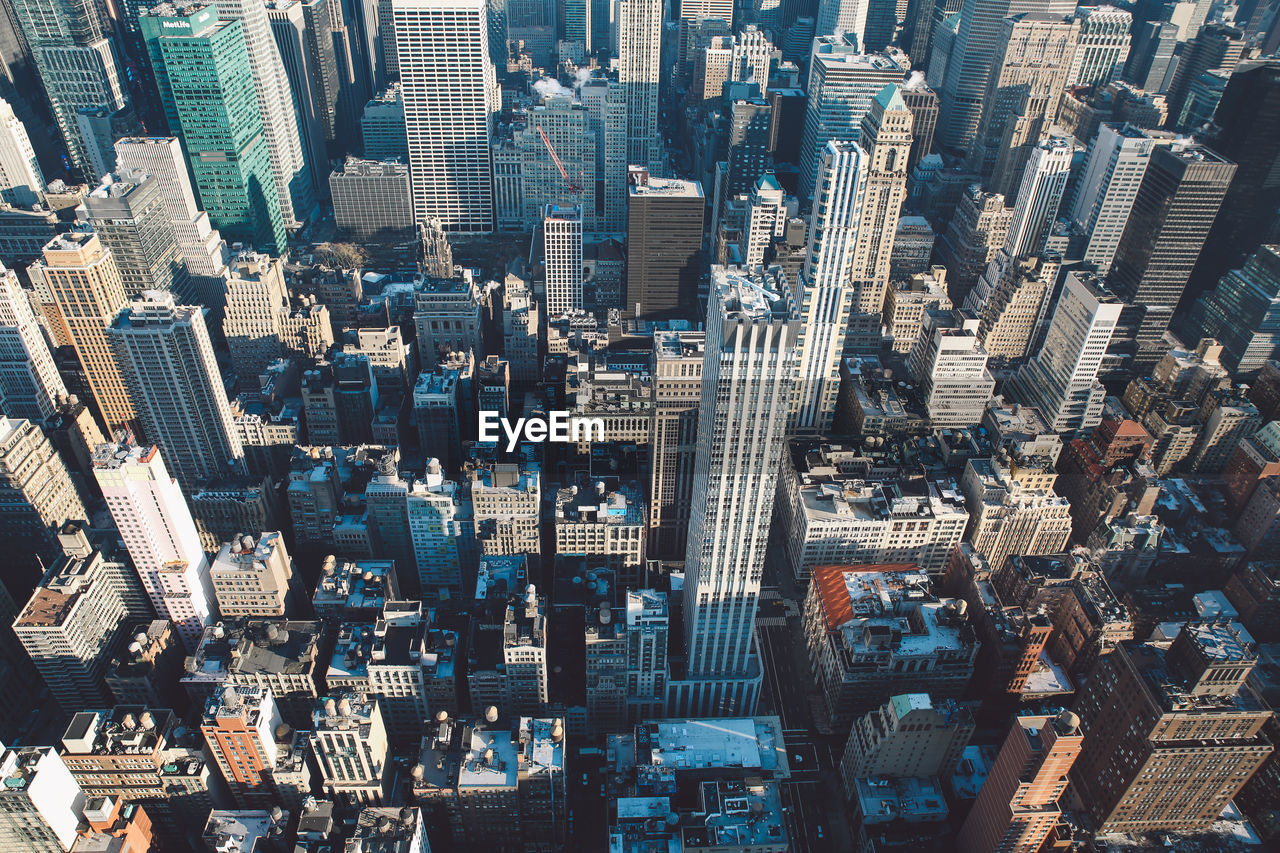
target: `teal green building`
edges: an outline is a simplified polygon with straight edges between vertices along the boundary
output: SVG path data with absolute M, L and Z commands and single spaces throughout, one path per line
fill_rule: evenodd
M 184 5 L 167 3 L 142 12 L 139 21 L 166 114 L 173 132 L 182 140 L 204 210 L 226 239 L 250 243 L 259 250 L 277 254 L 286 248 L 286 233 L 241 25 L 238 20 L 219 20 L 216 6 L 197 2 Z

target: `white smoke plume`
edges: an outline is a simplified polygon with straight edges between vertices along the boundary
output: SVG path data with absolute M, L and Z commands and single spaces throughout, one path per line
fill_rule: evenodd
M 560 95 L 572 97 L 573 92 L 559 83 L 559 81 L 545 76 L 533 83 L 533 87 L 540 97 L 545 98 L 555 95 Z
M 902 87 L 906 90 L 916 90 L 926 88 L 926 78 L 924 72 L 917 70 L 913 70 L 909 75 Z
M 575 89 L 583 85 L 591 78 L 592 74 L 591 69 L 581 67 L 576 70 L 574 83 Z

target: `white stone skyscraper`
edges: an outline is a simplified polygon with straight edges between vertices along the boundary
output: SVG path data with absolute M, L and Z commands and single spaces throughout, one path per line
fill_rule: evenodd
M 843 32 L 856 37 L 859 47 L 865 48 L 865 38 L 869 0 L 819 0 L 814 36 L 825 36 Z
M 16 116 L 9 102 L 0 99 L 0 200 L 15 205 L 26 207 L 42 202 L 44 198 L 45 181 L 30 140 L 24 125 Z
M 1055 219 L 1069 178 L 1074 147 L 1071 141 L 1063 137 L 1049 137 L 1033 150 L 1025 168 L 1018 191 L 1012 220 L 1004 248 L 1012 258 L 1039 255 Z
M 1075 12 L 1080 24 L 1079 35 L 1066 82 L 1066 86 L 1101 86 L 1118 78 L 1123 70 L 1130 51 L 1133 15 L 1129 12 L 1109 5 L 1081 6 Z
M 6 268 L 0 262 L 0 402 L 7 417 L 28 419 L 41 424 L 57 411 L 56 399 L 67 392 L 39 326 L 28 295 L 21 285 L 15 272 Z
M 939 118 L 937 140 L 944 147 L 962 152 L 974 143 L 981 117 L 989 78 L 998 50 L 999 37 L 1004 19 L 1024 13 L 1041 12 L 1062 17 L 1073 15 L 1076 7 L 1074 0 L 964 0 L 960 13 L 959 24 L 939 93 L 941 110 Z
M 814 198 L 809 229 L 808 251 L 803 273 L 810 286 L 826 286 L 834 284 L 846 284 L 849 280 L 857 228 L 861 215 L 862 195 L 861 176 L 866 155 L 856 143 L 829 141 L 821 153 L 817 185 L 818 193 Z
M 146 435 L 160 446 L 183 488 L 189 491 L 200 483 L 230 473 L 243 473 L 243 450 L 230 413 L 230 408 L 201 309 L 197 306 L 178 306 L 169 292 L 147 290 L 117 317 L 107 333 Z
M 799 323 L 793 319 L 786 296 L 729 268 L 713 267 L 694 473 L 693 501 L 685 564 L 684 605 L 687 671 L 669 684 L 667 713 L 676 716 L 742 716 L 754 713 L 762 676 L 754 645 L 754 624 L 776 481 L 783 450 Z
M 583 217 L 581 205 L 567 207 L 556 205 L 546 205 L 542 223 L 544 244 L 545 290 L 549 316 L 582 309 L 583 305 Z
M 1155 140 L 1145 131 L 1128 124 L 1102 123 L 1093 139 L 1077 185 L 1070 215 L 1074 227 L 1087 238 L 1083 259 L 1097 266 L 1097 271 L 1104 276 L 1109 271 L 1152 153 L 1159 141 Z
M 439 219 L 445 230 L 486 233 L 493 230 L 494 211 L 490 143 L 493 116 L 498 106 L 496 78 L 489 52 L 488 7 L 485 0 L 391 0 L 405 118 L 415 215 L 421 223 L 432 218 Z
M 782 235 L 788 219 L 788 210 L 785 193 L 772 172 L 766 172 L 757 182 L 749 197 L 742 243 L 743 264 L 749 269 L 763 263 L 766 252 L 774 238 Z
M 210 577 L 210 566 L 197 530 L 178 483 L 170 477 L 157 447 L 102 445 L 94 452 L 94 473 L 109 510 L 157 615 L 174 623 L 188 651 L 195 651 L 205 626 L 216 620 L 216 601 Z
M 199 208 L 180 141 L 175 137 L 127 137 L 116 141 L 117 171 L 136 171 L 151 175 L 158 181 L 167 214 L 173 226 L 182 259 L 189 275 L 192 291 L 200 296 L 201 305 L 218 306 L 223 303 L 227 276 L 228 250 L 219 232 L 212 227 L 207 213 Z
M 293 231 L 311 215 L 315 202 L 311 177 L 303 148 L 303 135 L 289 82 L 264 4 L 258 0 L 221 0 L 217 5 L 220 20 L 240 20 L 243 33 L 275 180 L 281 213 L 286 227 Z
M 1124 305 L 1094 276 L 1073 271 L 1068 273 L 1041 348 L 1031 361 L 1018 371 L 1007 386 L 1006 396 L 1012 400 L 1037 407 L 1055 432 L 1090 428 L 1100 423 L 1106 391 L 1096 377 Z
M 658 123 L 658 104 L 661 63 L 661 48 L 663 0 L 616 0 L 614 16 L 616 55 L 618 59 L 618 79 L 626 91 L 627 109 L 627 148 L 628 164 L 646 167 L 656 174 L 661 174 L 661 152 Z

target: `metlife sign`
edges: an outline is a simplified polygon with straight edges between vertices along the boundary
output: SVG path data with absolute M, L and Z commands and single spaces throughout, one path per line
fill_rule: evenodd
M 575 417 L 564 411 L 552 411 L 545 417 L 518 418 L 513 422 L 496 411 L 486 410 L 479 412 L 478 441 L 485 443 L 498 443 L 506 436 L 506 451 L 513 452 L 522 440 L 537 443 L 578 443 L 582 441 L 605 441 L 604 419 L 596 417 Z

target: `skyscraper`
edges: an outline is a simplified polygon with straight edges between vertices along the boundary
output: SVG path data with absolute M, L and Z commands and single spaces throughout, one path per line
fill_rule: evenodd
M 104 175 L 102 184 L 86 196 L 78 213 L 111 252 L 127 294 L 132 298 L 147 290 L 167 290 L 182 299 L 192 300 L 196 295 L 189 291 L 189 278 L 164 201 L 161 179 L 146 174 L 123 171 Z
M 1056 716 L 1017 716 L 974 805 L 956 840 L 960 853 L 991 853 L 998 850 L 1010 853 L 1036 853 L 1042 846 L 1062 814 L 1058 801 L 1068 786 L 1068 774 L 1080 754 L 1083 736 L 1080 730 L 1080 718 L 1073 712 L 1065 711 Z
M 706 200 L 699 182 L 651 177 L 646 169 L 632 169 L 628 186 L 626 299 L 625 307 L 639 318 L 654 319 L 679 316 L 688 319 L 697 316 L 698 286 Z
M 108 327 L 128 302 L 120 275 L 110 251 L 103 246 L 96 234 L 73 232 L 55 238 L 44 249 L 44 261 L 33 266 L 52 292 L 65 331 L 77 354 L 90 391 L 108 431 L 132 426 L 137 415 L 124 379 L 122 369 L 113 354 L 107 336 Z
M 119 315 L 107 333 L 142 422 L 145 434 L 159 445 L 183 489 L 192 490 L 197 484 L 231 473 L 244 473 L 243 451 L 233 424 L 224 387 L 200 307 L 177 305 L 171 293 L 148 290 Z
M 55 533 L 68 521 L 86 519 L 88 515 L 79 493 L 62 458 L 36 422 L 3 417 L 0 421 L 0 496 L 8 510 L 0 519 L 0 546 L 12 555 L 12 566 L 5 572 L 3 583 L 8 589 L 26 593 L 39 581 L 44 566 L 58 557 Z
M 1004 19 L 1027 12 L 1038 12 L 1062 17 L 1071 15 L 1075 8 L 1073 0 L 964 0 L 960 12 L 959 25 L 940 90 L 941 106 L 938 137 L 942 145 L 955 150 L 965 150 L 975 141 L 984 105 L 988 82 L 998 51 L 1000 30 Z
M 1249 375 L 1261 370 L 1280 344 L 1280 245 L 1263 245 L 1242 266 L 1225 274 L 1215 289 L 1203 295 L 1191 309 L 1190 322 L 1200 333 L 1202 338 L 1215 338 L 1222 343 L 1222 361 L 1234 374 Z
M 16 783 L 0 789 L 0 843 L 9 849 L 29 851 L 33 853 L 64 853 L 76 843 L 78 826 L 87 801 L 84 793 L 69 772 L 55 749 L 51 747 L 16 747 L 0 751 L 0 774 Z
M 271 30 L 265 4 L 256 0 L 221 0 L 217 7 L 220 19 L 240 22 L 245 43 L 252 83 L 252 92 L 257 101 L 283 221 L 287 229 L 296 229 L 310 217 L 315 203 L 312 178 L 303 146 L 304 134 L 299 125 L 299 112 L 295 107 L 289 79 Z M 321 168 L 322 178 L 327 176 L 327 169 Z
M 863 118 L 870 109 L 872 102 L 888 85 L 900 83 L 906 72 L 896 60 L 884 54 L 863 54 L 849 41 L 849 37 L 824 36 L 815 40 L 808 86 L 808 97 L 801 143 L 799 196 L 803 200 L 811 198 L 816 190 L 816 176 L 820 156 L 828 141 L 858 141 Z
M 20 0 L 12 4 L 14 13 L 25 37 L 74 169 L 91 183 L 97 179 L 77 116 L 80 109 L 104 107 L 112 112 L 128 108 L 128 97 L 111 37 L 112 27 L 105 4 L 76 2 L 72 0 Z
M 1158 148 L 1152 155 L 1123 234 L 1119 241 L 1108 283 L 1118 297 L 1127 303 L 1111 350 L 1118 355 L 1132 355 L 1132 365 L 1139 369 L 1153 365 L 1163 354 L 1162 337 L 1177 306 L 1236 169 L 1236 165 L 1204 145 L 1181 143 Z
M 1092 428 L 1100 423 L 1106 391 L 1097 378 L 1107 346 L 1120 319 L 1122 306 L 1095 276 L 1071 271 L 1067 276 L 1049 324 L 1043 344 L 1032 360 L 1015 374 L 1007 389 L 1009 398 L 1037 407 L 1054 431 Z
M 663 0 L 617 0 L 614 6 L 615 46 L 618 62 L 618 79 L 626 91 L 627 141 L 628 165 L 645 167 L 655 172 L 660 171 L 661 149 L 658 122 L 658 104 L 661 60 L 660 55 L 663 9 Z
M 980 175 L 995 191 L 1009 194 L 1006 184 L 1022 177 L 1017 149 L 1038 142 L 1046 124 L 1055 120 L 1061 95 L 1078 36 L 1079 23 L 1069 16 L 1057 16 L 1040 13 L 1025 13 L 1002 20 L 974 144 L 969 160 L 969 168 Z
M 238 20 L 219 20 L 217 7 L 196 3 L 184 7 L 160 6 L 145 13 L 140 22 L 169 122 L 181 139 L 202 200 L 213 224 L 229 237 L 246 241 L 261 249 L 279 253 L 286 245 L 285 201 L 280 196 L 264 125 L 272 117 L 263 113 L 257 96 L 246 36 Z
M 1152 153 L 1158 143 L 1146 132 L 1129 124 L 1102 123 L 1092 141 L 1076 190 L 1070 214 L 1074 227 L 1084 235 L 1087 241 L 1083 259 L 1097 266 L 1099 274 L 1106 275 L 1109 271 Z
M 117 528 L 157 614 L 174 623 L 188 651 L 195 651 L 205 626 L 216 619 L 216 604 L 209 573 L 210 567 L 193 520 L 177 482 L 170 477 L 157 447 L 102 445 L 94 451 L 94 473 Z
M 1068 138 L 1054 136 L 1043 141 L 1033 149 L 1024 169 L 1018 190 L 1012 219 L 1004 247 L 1012 258 L 1039 255 L 1054 222 L 1070 176 L 1073 146 Z
M 1130 12 L 1108 5 L 1078 7 L 1075 14 L 1080 26 L 1079 34 L 1066 79 L 1066 86 L 1102 86 L 1119 77 L 1125 66 L 1130 50 L 1132 16 Z
M 565 207 L 554 205 L 546 205 L 542 225 L 546 274 L 546 294 L 548 315 L 552 315 L 581 309 L 583 305 L 582 289 L 583 285 L 583 216 L 581 206 Z
M 788 219 L 787 198 L 773 173 L 767 172 L 759 178 L 749 197 L 742 243 L 743 266 L 751 268 L 762 263 L 775 238 L 781 236 Z
M 819 0 L 814 36 L 825 36 L 840 33 L 847 33 L 857 38 L 860 48 L 866 49 L 865 40 L 869 0 Z
M 7 101 L 0 99 L 0 199 L 10 204 L 28 207 L 41 201 L 44 196 L 45 182 L 27 131 Z
M 880 318 L 889 281 L 893 244 L 903 202 L 906 198 L 907 168 L 912 141 L 912 114 L 903 101 L 899 85 L 888 85 L 876 95 L 861 123 L 860 144 L 865 153 L 859 189 L 860 205 L 848 278 L 853 290 L 846 352 L 880 349 Z
M 731 269 L 712 267 L 712 303 L 709 310 L 689 537 L 687 549 L 684 615 L 688 665 L 684 679 L 669 684 L 667 714 L 732 716 L 753 714 L 761 681 L 760 665 L 753 648 L 755 615 L 771 516 L 770 508 L 783 447 L 798 330 L 785 296 Z
M 308 15 L 306 5 L 296 0 L 278 0 L 266 7 L 270 28 L 290 90 L 297 105 L 296 115 L 297 127 L 301 135 L 301 151 L 307 164 L 306 175 L 310 182 L 308 190 L 315 199 L 325 200 L 329 192 L 327 181 L 329 170 L 325 145 L 326 135 L 332 136 L 332 122 L 322 85 L 326 70 L 321 64 L 322 56 L 317 42 L 328 44 L 332 59 L 332 40 L 327 31 L 319 33 L 314 30 L 315 14 Z
M 30 419 L 41 424 L 57 411 L 56 399 L 68 394 L 31 307 L 30 296 L 22 287 L 15 272 L 0 265 L 0 394 L 7 417 Z
M 391 0 L 398 52 L 404 59 L 399 66 L 409 150 L 409 161 L 417 219 L 439 219 L 446 231 L 490 232 L 493 228 L 494 211 L 490 151 L 492 115 L 497 109 L 497 85 L 489 53 L 486 0 Z
M 177 137 L 126 137 L 116 141 L 117 170 L 141 172 L 152 176 L 158 182 L 161 197 L 175 233 L 183 263 L 190 278 L 192 291 L 200 305 L 220 306 L 223 300 L 227 263 L 227 250 L 219 232 L 211 225 L 209 214 L 199 208 L 181 144 Z
M 1155 830 L 1192 833 L 1207 830 L 1274 748 L 1261 731 L 1271 712 L 1244 683 L 1257 661 L 1254 641 L 1234 622 L 1187 622 L 1170 645 L 1127 640 L 1099 659 L 1073 705 L 1081 717 L 1084 736 L 1081 752 L 1071 774 L 1073 786 L 1098 830 L 1142 833 Z

